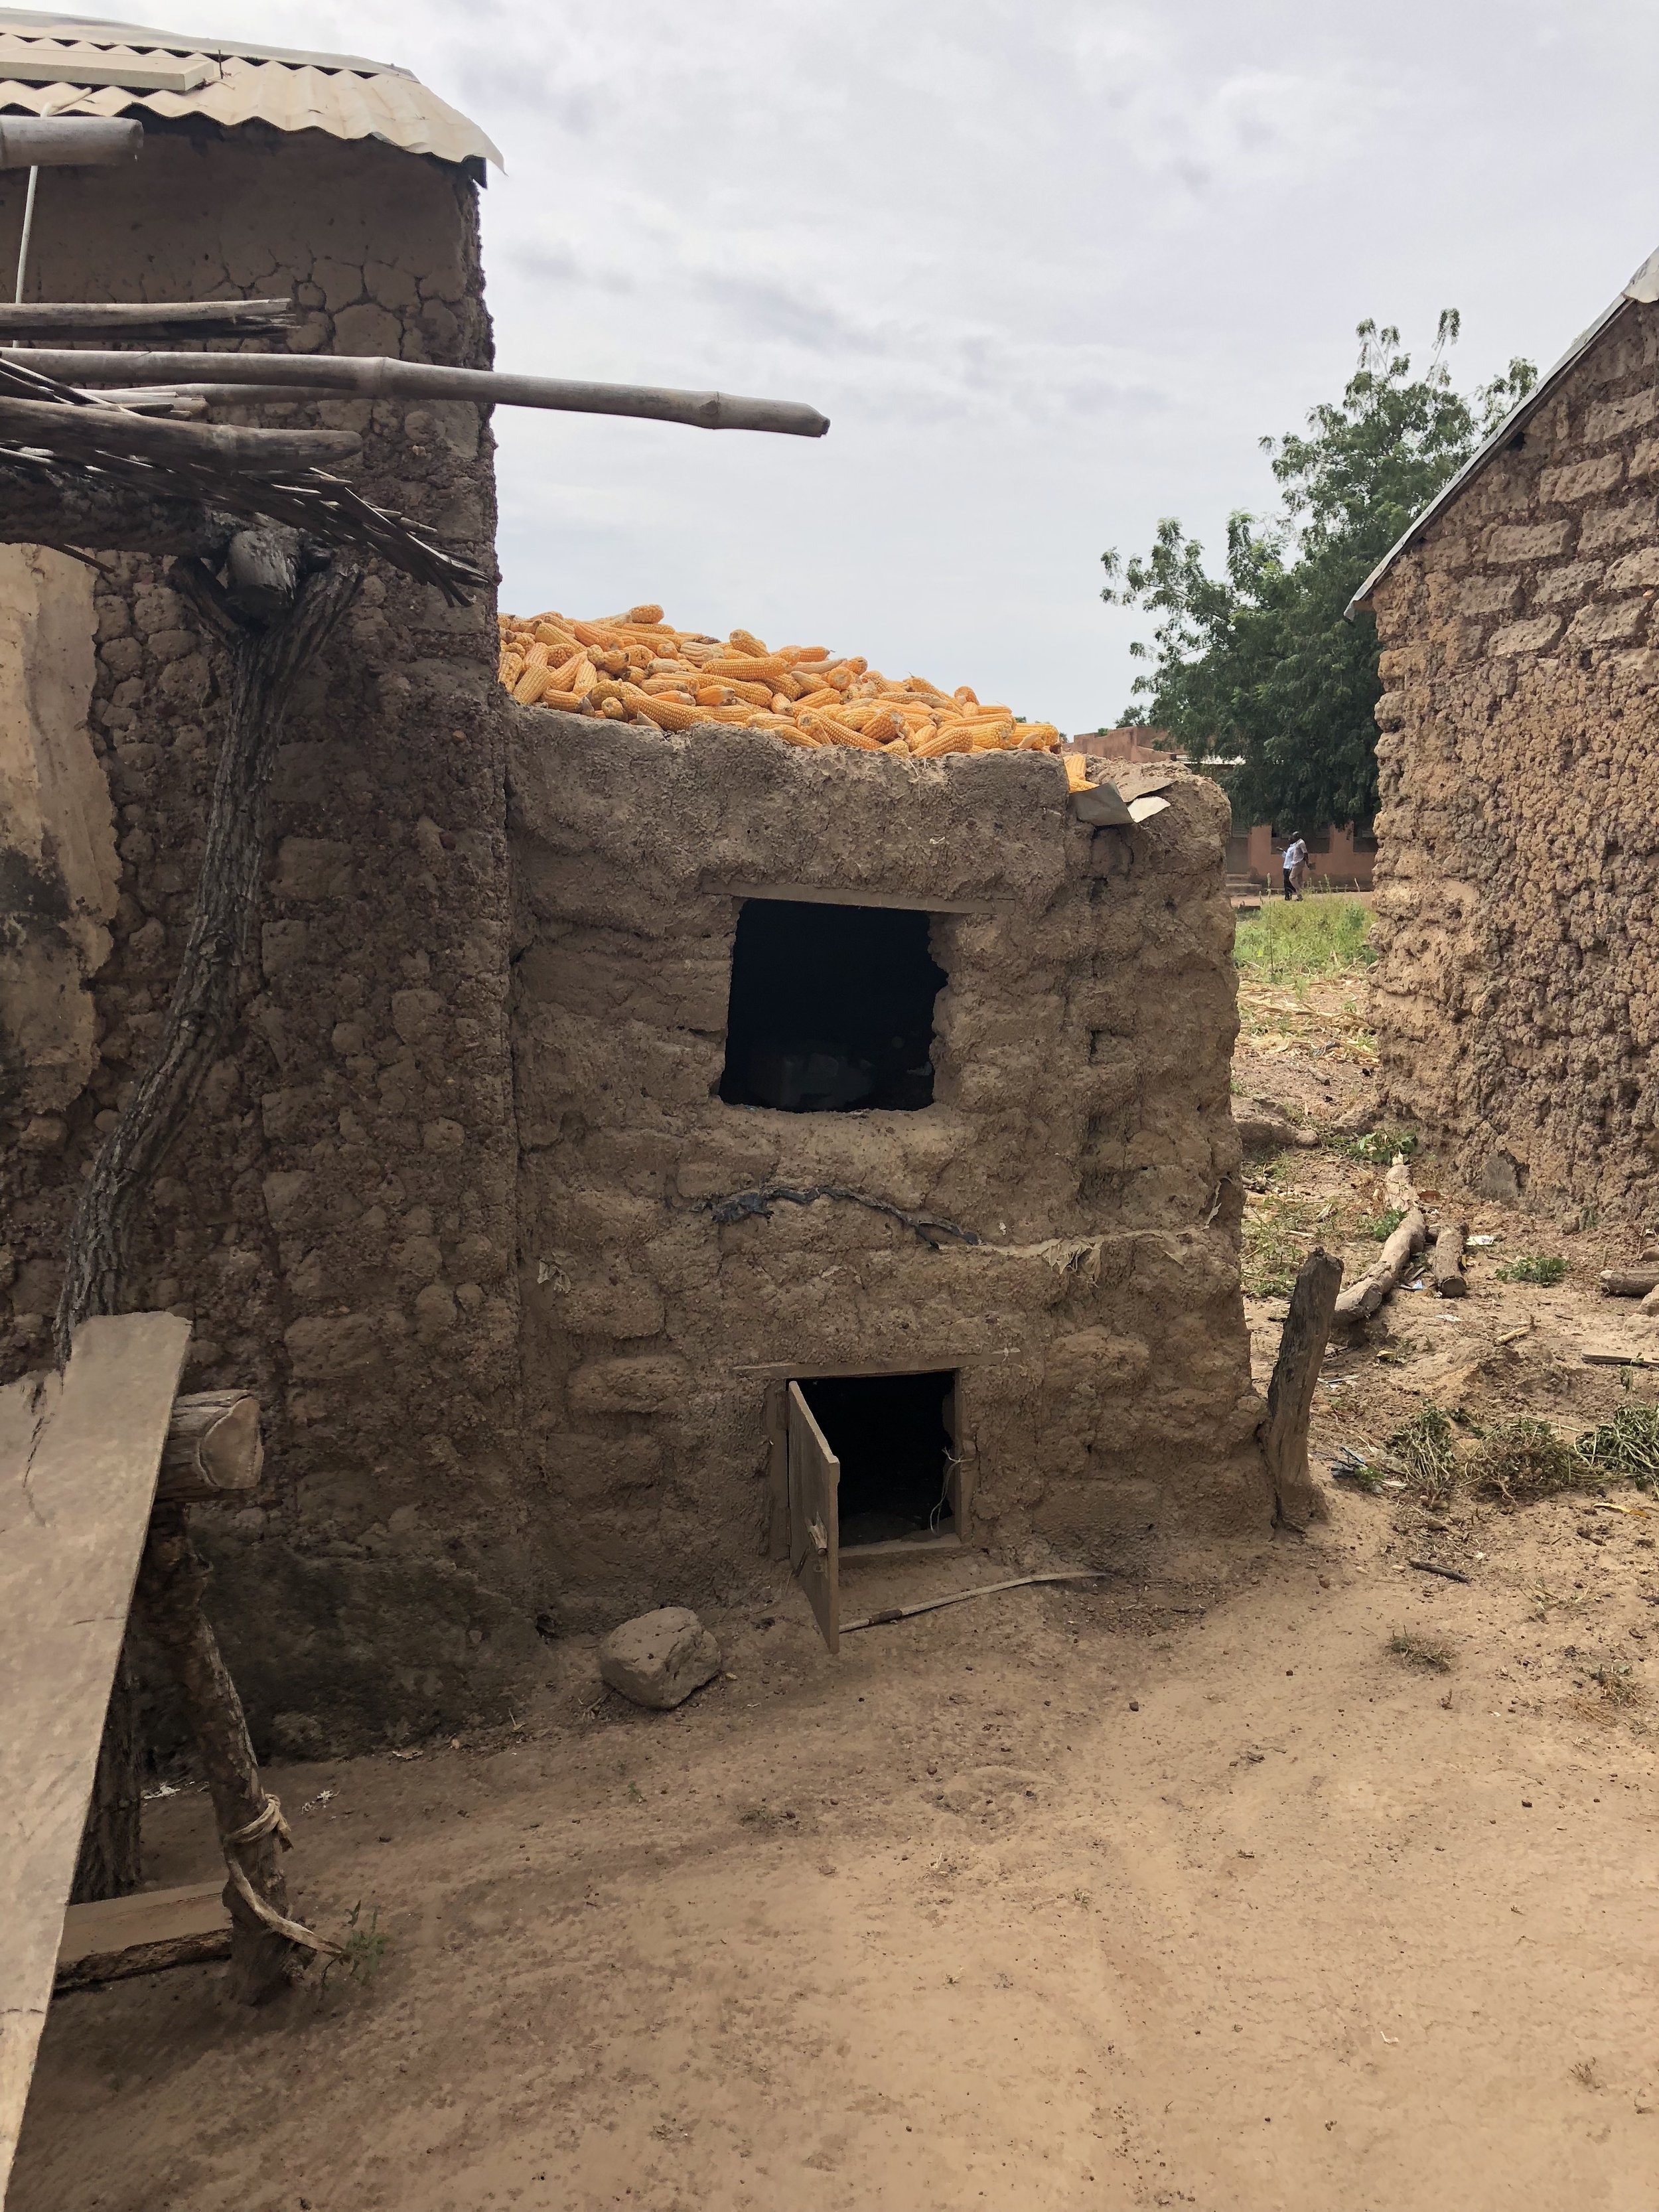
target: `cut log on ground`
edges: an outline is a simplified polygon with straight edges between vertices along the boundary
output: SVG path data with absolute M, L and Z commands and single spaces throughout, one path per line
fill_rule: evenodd
M 222 1959 L 230 1955 L 232 1923 L 222 1894 L 222 1882 L 213 1881 L 70 1907 L 64 1917 L 54 1981 L 55 1994 L 179 1966 Z
M 1601 1271 L 1597 1279 L 1602 1294 L 1621 1297 L 1645 1298 L 1659 1286 L 1659 1266 L 1640 1266 L 1626 1269 L 1610 1268 Z
M 1467 1295 L 1467 1283 L 1462 1271 L 1468 1226 L 1462 1223 L 1441 1224 L 1434 1238 L 1433 1280 L 1436 1291 L 1442 1297 L 1462 1297 Z
M 232 1388 L 180 1396 L 174 1401 L 173 1416 L 162 1455 L 157 1502 L 175 1504 L 210 1501 L 256 1489 L 264 1467 L 258 1401 L 252 1394 Z
M 1315 1148 L 1321 1141 L 1317 1129 L 1291 1122 L 1287 1117 L 1270 1110 L 1261 1110 L 1248 1115 L 1235 1115 L 1235 1121 L 1245 1153 L 1259 1153 L 1293 1148 Z
M 1268 1415 L 1261 1432 L 1263 1452 L 1274 1489 L 1275 1522 L 1300 1530 L 1328 1515 L 1328 1501 L 1312 1478 L 1308 1453 L 1309 1425 L 1316 1383 L 1330 1334 L 1342 1276 L 1341 1260 L 1316 1247 L 1304 1262 L 1294 1285 L 1268 1394 Z
M 1385 1177 L 1385 1188 L 1391 1209 L 1401 1212 L 1402 1218 L 1385 1243 L 1380 1260 L 1365 1276 L 1341 1293 L 1335 1304 L 1334 1327 L 1358 1328 L 1373 1318 L 1402 1279 L 1413 1256 L 1425 1249 L 1428 1239 L 1427 1220 L 1414 1191 L 1403 1156 L 1397 1154 Z

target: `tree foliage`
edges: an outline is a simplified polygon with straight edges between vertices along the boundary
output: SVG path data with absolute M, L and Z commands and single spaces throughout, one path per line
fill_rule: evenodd
M 1174 518 L 1162 520 L 1145 558 L 1104 554 L 1107 602 L 1144 606 L 1158 617 L 1152 641 L 1130 647 L 1153 667 L 1137 678 L 1126 720 L 1166 728 L 1192 756 L 1213 761 L 1241 823 L 1269 820 L 1284 828 L 1370 819 L 1377 805 L 1373 708 L 1379 691 L 1375 624 L 1367 612 L 1347 623 L 1343 611 L 1356 588 L 1418 514 L 1536 381 L 1533 364 L 1516 358 L 1503 374 L 1467 396 L 1454 390 L 1446 357 L 1459 332 L 1456 310 L 1443 311 L 1427 368 L 1415 376 L 1396 328 L 1361 322 L 1359 362 L 1340 400 L 1312 409 L 1306 433 L 1261 441 L 1281 491 L 1279 513 L 1264 520 L 1242 511 L 1230 517 L 1223 574 L 1210 574 L 1200 546 Z

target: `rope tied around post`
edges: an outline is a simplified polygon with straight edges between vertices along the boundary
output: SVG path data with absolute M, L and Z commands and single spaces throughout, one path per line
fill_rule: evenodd
M 275 1911 L 255 1890 L 236 1852 L 273 1833 L 283 1849 L 292 1848 L 292 1835 L 276 1796 L 266 1792 L 260 1813 L 251 1822 L 223 1836 L 223 1850 L 230 1877 L 239 1896 L 263 1923 L 295 1945 L 337 1960 L 346 1955 L 343 1947 Z

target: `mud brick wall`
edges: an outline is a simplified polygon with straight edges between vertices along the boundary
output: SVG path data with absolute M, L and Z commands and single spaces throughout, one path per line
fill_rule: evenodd
M 1376 708 L 1382 800 L 1374 1010 L 1391 1109 L 1441 1139 L 1463 1173 L 1492 1187 L 1568 1194 L 1619 1218 L 1659 1218 L 1659 309 L 1633 306 L 1592 347 L 1511 447 L 1501 452 L 1385 578 L 1375 598 L 1386 690 Z
M 957 1368 L 971 1536 L 1015 1553 L 1036 1538 L 1093 1559 L 1127 1559 L 1177 1536 L 1265 1528 L 1269 1516 L 1238 1286 L 1239 1157 L 1228 1085 L 1237 1017 L 1223 860 L 1228 811 L 1212 784 L 1182 778 L 1168 811 L 1133 831 L 1091 830 L 1074 821 L 1057 762 L 1020 753 L 915 763 L 796 750 L 746 731 L 666 735 L 514 708 L 509 787 L 516 914 L 513 1030 L 520 1163 L 526 1425 L 535 1455 L 551 1611 L 563 1625 L 602 1624 L 648 1603 L 737 1597 L 763 1572 L 772 1513 L 760 1364 Z M 932 951 L 949 978 L 935 1006 L 935 1103 L 922 1111 L 801 1115 L 722 1104 L 718 1096 L 738 901 L 731 884 L 790 885 L 997 904 L 994 915 L 934 915 Z M 899 1222 L 828 1200 L 716 1225 L 711 1201 L 768 1182 L 841 1185 L 974 1230 L 984 1244 L 930 1250 Z M 1053 1239 L 1091 1247 L 1069 1267 Z
M 460 611 L 392 574 L 371 571 L 356 612 L 299 701 L 278 764 L 270 875 L 244 1016 L 160 1187 L 131 1302 L 175 1308 L 196 1326 L 189 1384 L 256 1387 L 268 1413 L 268 1482 L 253 1505 L 204 1524 L 218 1567 L 212 1607 L 262 1741 L 299 1750 L 491 1712 L 532 1653 L 537 1595 L 520 1540 L 528 1503 L 513 1474 L 516 1407 L 515 1161 L 506 1038 L 507 889 L 502 738 L 489 599 Z M 55 171 L 42 180 L 33 265 L 44 296 L 164 300 L 295 293 L 307 313 L 289 347 L 488 365 L 474 185 L 459 173 L 373 143 L 194 125 L 150 127 L 133 170 Z M 37 1364 L 46 1350 L 63 1237 L 78 1183 L 159 1024 L 186 926 L 221 724 L 216 658 L 156 562 L 119 557 L 96 580 L 92 741 L 112 809 L 121 867 L 106 957 L 86 956 L 96 1054 L 50 1112 L 14 1091 L 0 1122 L 3 1372 Z M 491 440 L 476 407 L 333 401 L 264 410 L 258 419 L 360 429 L 366 451 L 349 472 L 369 491 L 492 567 Z M 22 178 L 13 172 L 0 195 L 0 231 L 15 236 Z

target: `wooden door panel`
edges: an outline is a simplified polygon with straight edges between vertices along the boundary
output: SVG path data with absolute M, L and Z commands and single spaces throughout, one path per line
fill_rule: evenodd
M 789 1382 L 787 1408 L 791 1564 L 811 1606 L 830 1654 L 838 1653 L 839 1626 L 838 1459 L 830 1449 L 796 1381 Z

